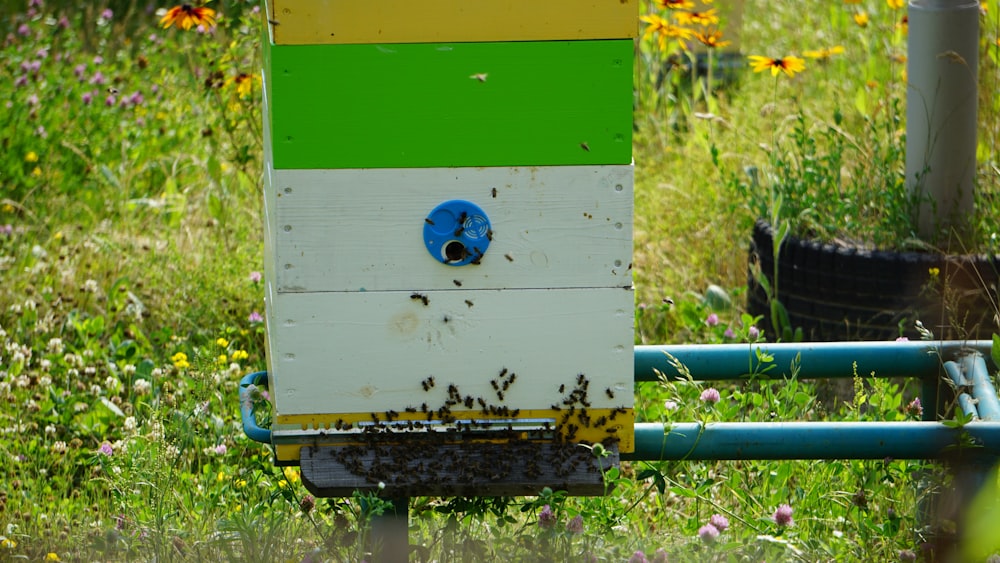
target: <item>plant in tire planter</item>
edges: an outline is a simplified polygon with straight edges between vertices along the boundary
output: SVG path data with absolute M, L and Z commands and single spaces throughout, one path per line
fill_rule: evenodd
M 948 254 L 914 237 L 914 213 L 918 202 L 905 190 L 903 172 L 905 140 L 895 133 L 901 129 L 899 103 L 891 103 L 878 119 L 862 119 L 863 131 L 855 137 L 846 132 L 845 117 L 837 110 L 830 121 L 812 120 L 801 114 L 795 115 L 791 130 L 769 150 L 766 171 L 750 166 L 739 172 L 727 170 L 715 159 L 729 188 L 757 219 L 750 242 L 747 312 L 764 316 L 763 328 L 784 340 L 883 340 L 903 336 L 919 338 L 914 322 L 919 320 L 939 338 L 987 338 L 997 330 L 997 293 L 1000 262 L 993 254 Z M 999 231 L 985 204 L 977 222 L 983 232 Z M 787 228 L 788 237 L 776 245 L 775 226 Z

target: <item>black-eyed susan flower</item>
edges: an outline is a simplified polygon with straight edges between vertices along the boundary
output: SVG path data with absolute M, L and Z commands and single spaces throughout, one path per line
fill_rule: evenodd
M 196 7 L 189 4 L 184 4 L 170 8 L 160 21 L 163 28 L 167 28 L 174 26 L 188 31 L 192 27 L 203 26 L 208 29 L 215 27 L 216 23 L 215 10 L 202 6 Z
M 717 14 L 717 9 L 714 8 L 703 11 L 682 11 L 676 12 L 675 17 L 678 24 L 683 25 L 698 25 L 705 26 L 718 24 L 720 20 Z
M 648 24 L 644 32 L 644 38 L 647 39 L 656 33 L 658 44 L 661 50 L 665 50 L 669 39 L 677 39 L 681 40 L 690 39 L 694 33 L 691 29 L 674 25 L 667 20 L 655 14 L 646 15 L 640 16 L 640 20 Z
M 681 9 L 688 10 L 694 8 L 694 4 L 693 0 L 655 0 L 655 4 L 660 8 L 665 9 Z
M 789 56 L 781 58 L 774 58 L 755 55 L 748 57 L 754 72 L 761 72 L 770 69 L 773 76 L 777 76 L 778 72 L 783 72 L 790 77 L 797 73 L 805 70 L 805 63 L 803 59 L 793 56 Z
M 803 56 L 814 59 L 829 59 L 835 55 L 844 53 L 844 47 L 840 45 L 816 50 L 807 50 L 803 52 Z
M 868 25 L 870 21 L 870 17 L 867 12 L 862 12 L 854 13 L 853 18 L 856 24 L 860 27 L 864 28 Z
M 226 86 L 235 85 L 237 96 L 242 99 L 248 98 L 252 94 L 254 81 L 260 81 L 260 77 L 246 73 L 240 73 L 226 80 L 225 84 Z
M 731 44 L 731 41 L 722 40 L 723 34 L 720 30 L 715 29 L 703 32 L 695 32 L 694 37 L 705 46 L 709 48 L 719 48 L 727 46 Z

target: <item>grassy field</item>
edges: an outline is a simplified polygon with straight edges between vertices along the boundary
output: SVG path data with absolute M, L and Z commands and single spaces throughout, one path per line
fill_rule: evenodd
M 236 392 L 239 377 L 264 368 L 261 200 L 260 24 L 257 2 L 215 2 L 217 26 L 163 29 L 158 23 L 164 13 L 135 2 L 78 6 L 36 0 L 4 1 L 0 143 L 0 476 L 0 560 L 152 560 L 371 561 L 370 521 L 385 506 L 378 498 L 312 499 L 294 469 L 273 467 L 268 451 L 241 433 Z M 742 315 L 750 226 L 767 207 L 767 190 L 748 192 L 744 171 L 748 165 L 767 172 L 777 159 L 796 160 L 795 125 L 821 133 L 839 115 L 845 178 L 877 177 L 891 180 L 822 208 L 822 214 L 864 214 L 882 206 L 882 190 L 903 172 L 898 152 L 905 90 L 903 10 L 884 0 L 784 3 L 748 1 L 742 29 L 741 54 L 779 58 L 818 51 L 795 76 L 753 73 L 743 59 L 730 75 L 692 79 L 686 54 L 672 60 L 650 36 L 637 48 L 634 152 L 636 165 L 635 268 L 638 343 L 716 343 L 748 340 L 755 320 Z M 614 492 L 601 498 L 567 498 L 557 493 L 512 499 L 413 499 L 410 537 L 419 560 L 452 561 L 932 561 L 932 533 L 962 533 L 918 518 L 918 503 L 943 483 L 940 468 L 920 461 L 864 461 L 627 463 L 608 477 Z M 732 384 L 715 391 L 693 382 L 638 385 L 636 412 L 645 421 L 878 420 L 920 419 L 912 390 L 882 379 L 857 380 L 847 400 L 820 402 L 808 381 Z M 997 201 L 997 61 L 1000 8 L 991 0 L 983 23 L 980 180 L 983 202 Z M 979 222 L 985 250 L 994 248 L 993 224 L 985 212 Z M 715 284 L 734 304 L 725 308 L 703 297 Z M 863 238 L 892 237 L 875 221 Z M 643 5 L 643 14 L 667 12 Z

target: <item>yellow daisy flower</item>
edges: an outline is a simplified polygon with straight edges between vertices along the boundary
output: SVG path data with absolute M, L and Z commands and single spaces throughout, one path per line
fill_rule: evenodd
M 195 7 L 189 4 L 184 4 L 171 8 L 163 17 L 159 23 L 164 28 L 168 28 L 172 26 L 186 30 L 195 27 L 203 25 L 208 29 L 214 28 L 216 24 L 216 12 L 212 9 L 203 6 Z
M 778 72 L 784 72 L 787 76 L 792 77 L 797 73 L 805 70 L 805 63 L 803 59 L 793 56 L 788 56 L 781 58 L 775 58 L 755 55 L 748 57 L 754 72 L 761 72 L 770 69 L 773 76 L 777 76 Z

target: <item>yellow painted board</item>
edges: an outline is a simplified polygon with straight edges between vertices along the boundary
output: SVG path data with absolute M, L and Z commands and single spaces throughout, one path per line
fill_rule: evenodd
M 636 37 L 638 29 L 638 0 L 506 0 L 502 1 L 436 0 L 267 0 L 267 15 L 275 44 L 344 44 L 521 41 L 597 39 L 620 39 Z

